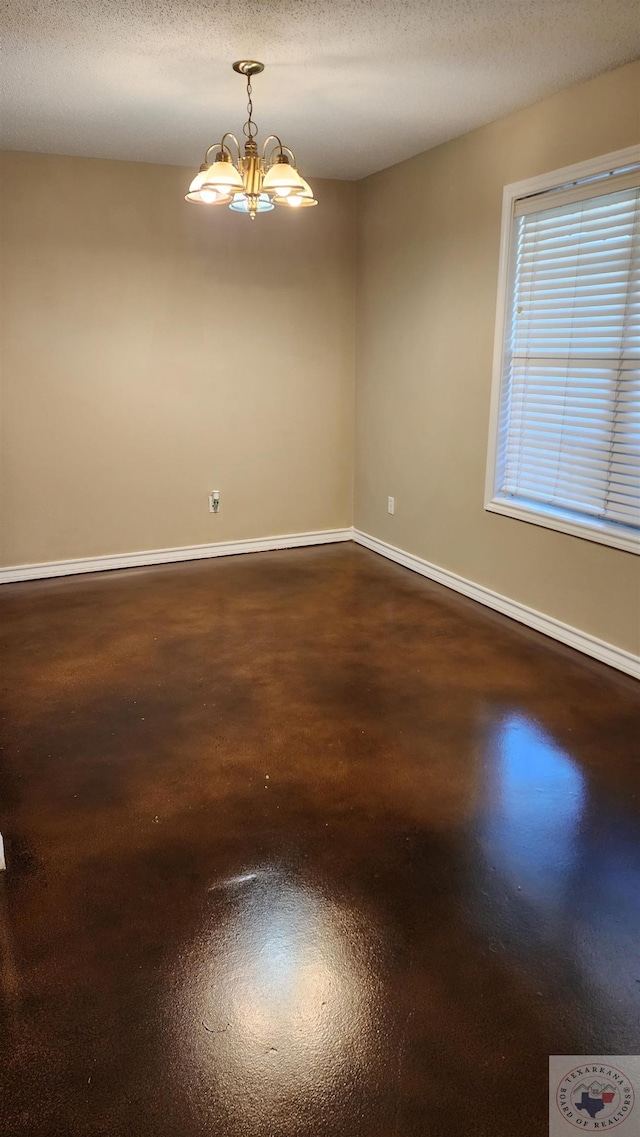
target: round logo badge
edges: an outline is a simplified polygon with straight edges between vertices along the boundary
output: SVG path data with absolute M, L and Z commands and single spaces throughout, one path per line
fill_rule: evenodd
M 598 1132 L 611 1129 L 623 1123 L 631 1114 L 635 1104 L 635 1093 L 629 1078 L 619 1069 L 605 1065 L 586 1065 L 569 1071 L 560 1081 L 556 1095 L 557 1106 L 567 1122 L 584 1132 Z

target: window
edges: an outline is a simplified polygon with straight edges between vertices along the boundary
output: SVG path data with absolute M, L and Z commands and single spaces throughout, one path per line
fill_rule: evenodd
M 486 500 L 486 509 L 640 553 L 640 147 L 505 188 L 500 279 Z

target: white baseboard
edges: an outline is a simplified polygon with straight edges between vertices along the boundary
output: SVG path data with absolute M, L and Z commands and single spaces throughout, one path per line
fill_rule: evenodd
M 270 551 L 346 541 L 352 540 L 352 529 L 345 528 L 259 538 L 144 551 L 41 563 L 12 566 L 0 569 L 0 584 L 143 566 L 147 566 L 255 552 Z
M 634 677 L 640 679 L 640 657 L 608 643 L 416 556 L 355 529 L 343 528 L 252 539 L 189 546 L 13 566 L 0 569 L 0 584 L 135 567 L 147 566 L 255 552 L 270 551 L 354 540 L 359 544 L 401 565 Z
M 640 679 L 640 657 L 608 643 L 500 594 L 358 530 L 353 529 L 353 538 L 355 542 L 403 566 L 485 605 L 511 618 L 636 678 Z

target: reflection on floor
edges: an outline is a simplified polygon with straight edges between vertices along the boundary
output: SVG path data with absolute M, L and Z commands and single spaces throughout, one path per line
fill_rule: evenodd
M 542 950 L 555 953 L 588 989 L 593 1020 L 605 1022 L 635 993 L 629 971 L 640 944 L 640 904 L 632 899 L 640 897 L 640 855 L 633 807 L 627 824 L 621 814 L 616 825 L 609 823 L 606 799 L 602 804 L 590 791 L 580 767 L 542 729 L 519 714 L 511 714 L 497 726 L 487 786 L 492 805 L 478 828 L 487 876 L 496 871 L 503 883 L 505 908 L 502 917 L 488 905 L 484 927 L 500 929 L 505 921 L 508 933 L 520 938 L 522 950 L 535 957 Z
M 4 1019 L 0 1043 L 0 1130 L 16 1137 L 201 1137 L 517 1137 L 546 1131 L 548 1054 L 637 1053 L 640 1022 L 640 762 L 640 697 L 635 682 L 352 545 L 345 545 L 5 587 L 0 597 L 7 682 L 4 755 L 0 783 L 0 828 L 6 836 L 8 869 L 0 881 L 0 953 Z

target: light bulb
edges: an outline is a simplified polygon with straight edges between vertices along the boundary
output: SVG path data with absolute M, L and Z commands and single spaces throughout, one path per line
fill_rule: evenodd
M 209 189 L 204 189 L 200 191 L 200 196 L 203 201 L 207 203 L 213 203 L 218 199 L 219 195 L 215 190 Z
M 287 204 L 292 207 L 299 207 L 302 203 L 302 199 L 300 195 L 295 195 L 288 197 Z M 284 194 L 279 196 L 285 196 Z

